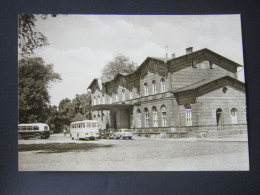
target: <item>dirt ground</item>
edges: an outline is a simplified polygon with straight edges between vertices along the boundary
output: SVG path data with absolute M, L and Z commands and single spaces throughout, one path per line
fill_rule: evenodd
M 67 135 L 66 137 L 61 134 L 53 135 L 47 140 L 19 140 L 19 164 L 19 171 L 196 171 L 219 170 L 249 170 L 248 153 L 248 144 L 246 135 L 236 135 L 224 137 L 219 137 L 204 139 L 191 138 L 175 139 L 143 139 L 137 138 L 133 140 L 106 140 L 106 139 L 90 141 L 85 141 L 71 140 Z

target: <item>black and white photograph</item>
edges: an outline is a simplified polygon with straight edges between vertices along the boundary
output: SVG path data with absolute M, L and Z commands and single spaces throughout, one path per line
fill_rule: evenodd
M 19 13 L 18 18 L 18 145 L 18 171 L 249 171 L 247 108 L 241 23 L 241 14 L 219 15 L 101 15 L 45 14 Z

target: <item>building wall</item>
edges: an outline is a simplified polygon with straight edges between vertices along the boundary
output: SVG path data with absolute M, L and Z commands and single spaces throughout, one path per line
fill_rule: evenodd
M 198 64 L 196 68 L 194 68 L 191 66 L 189 66 L 183 69 L 176 72 L 171 72 L 171 80 L 172 90 L 175 90 L 195 83 L 205 78 L 219 78 L 223 76 L 228 75 L 234 78 L 236 77 L 235 73 L 233 73 L 216 65 L 213 65 L 213 69 L 210 69 L 209 64 L 206 62 L 204 62 L 205 66 L 199 65 Z
M 247 123 L 246 118 L 246 104 L 245 93 L 239 91 L 231 87 L 227 86 L 228 91 L 227 89 L 226 93 L 223 93 L 223 88 L 216 90 L 197 98 L 197 106 L 194 110 L 194 115 L 198 117 L 198 121 L 197 125 L 202 126 L 201 128 L 205 128 L 210 126 L 214 127 L 217 124 L 216 119 L 216 110 L 219 108 L 223 110 L 223 120 L 224 128 L 230 128 L 231 125 L 235 126 L 245 124 Z M 233 108 L 237 109 L 238 113 L 237 122 L 234 122 L 234 120 L 232 120 L 231 113 L 231 109 Z

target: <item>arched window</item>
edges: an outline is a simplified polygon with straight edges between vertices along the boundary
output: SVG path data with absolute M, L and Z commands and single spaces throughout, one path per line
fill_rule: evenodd
M 126 90 L 122 89 L 122 101 L 125 101 L 125 91 Z
M 157 93 L 156 86 L 156 81 L 154 79 L 152 82 L 152 86 L 153 94 L 156 94 Z
M 141 118 L 141 110 L 139 109 L 137 109 L 137 127 L 140 128 L 141 128 L 141 121 L 142 123 Z
M 105 95 L 103 93 L 102 98 L 102 103 L 105 104 Z
M 144 83 L 144 95 L 147 96 L 149 95 L 148 86 L 148 84 L 146 83 Z
M 96 97 L 94 95 L 93 101 L 93 105 L 96 105 Z
M 144 109 L 145 115 L 145 127 L 149 127 L 149 112 L 148 108 L 146 108 Z
M 153 127 L 158 127 L 158 119 L 157 108 L 155 107 L 152 108 L 153 114 Z
M 100 104 L 100 96 L 98 96 L 98 104 Z
M 162 127 L 166 127 L 167 125 L 167 115 L 166 111 L 167 111 L 166 107 L 164 106 L 165 105 L 161 106 L 162 122 Z
M 166 92 L 166 88 L 165 79 L 163 77 L 161 80 L 161 90 L 162 94 L 164 92 Z
M 131 87 L 129 90 L 129 98 L 132 99 L 133 99 L 133 89 Z
M 222 129 L 223 123 L 223 110 L 220 108 L 219 107 L 216 111 L 216 117 L 217 129 Z
M 232 123 L 235 123 L 235 125 L 238 121 L 238 110 L 236 108 L 232 108 L 230 112 Z
M 118 102 L 118 94 L 116 92 L 115 97 L 115 101 Z
M 185 104 L 185 108 L 186 120 L 186 126 L 192 126 L 192 112 L 191 105 L 189 104 Z

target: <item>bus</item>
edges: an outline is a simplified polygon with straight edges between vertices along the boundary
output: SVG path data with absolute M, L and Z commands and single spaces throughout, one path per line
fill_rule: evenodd
M 72 140 L 75 139 L 94 139 L 94 140 L 98 138 L 99 136 L 99 128 L 100 126 L 98 121 L 94 120 L 82 120 L 84 121 L 80 121 L 72 122 L 70 126 L 70 136 Z
M 50 136 L 50 130 L 48 125 L 43 123 L 31 123 L 27 124 L 18 124 L 18 138 L 21 139 L 27 139 L 31 138 L 42 139 L 48 139 Z

